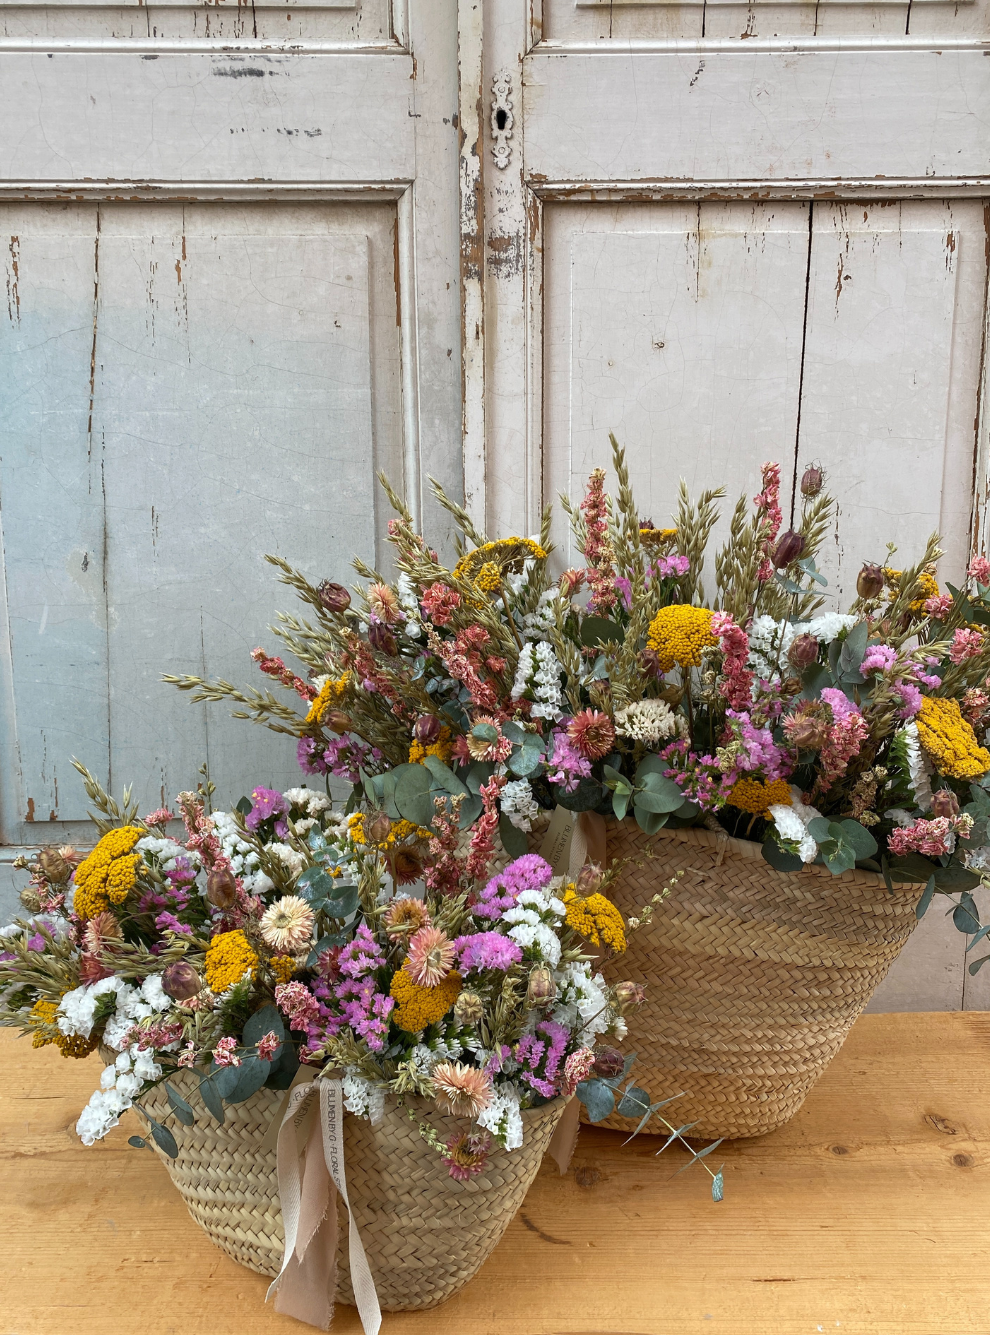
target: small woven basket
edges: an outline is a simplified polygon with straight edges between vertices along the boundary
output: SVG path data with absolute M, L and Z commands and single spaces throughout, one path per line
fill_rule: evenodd
M 812 864 L 795 873 L 778 873 L 764 861 L 760 845 L 700 829 L 663 830 L 649 838 L 632 820 L 606 822 L 608 861 L 631 858 L 609 893 L 624 916 L 637 916 L 675 871 L 685 873 L 654 914 L 652 923 L 631 933 L 628 949 L 603 967 L 609 983 L 627 979 L 646 985 L 646 1004 L 630 1015 L 625 1050 L 638 1053 L 632 1074 L 655 1100 L 684 1091 L 665 1115 L 680 1124 L 693 1122 L 692 1137 L 752 1137 L 772 1132 L 791 1118 L 821 1075 L 916 926 L 917 886 L 895 886 L 891 894 L 881 876 L 855 869 L 835 878 L 826 868 Z M 631 1131 L 636 1122 L 613 1115 L 597 1125 Z
M 464 1182 L 452 1181 L 438 1153 L 427 1144 L 407 1114 L 388 1098 L 384 1117 L 378 1126 L 348 1113 L 344 1120 L 346 1185 L 382 1310 L 433 1308 L 471 1280 L 497 1245 L 536 1174 L 566 1102 L 563 1098 L 523 1113 L 524 1143 L 510 1153 L 495 1145 L 483 1174 Z M 170 1124 L 179 1148 L 175 1161 L 155 1147 L 193 1218 L 219 1247 L 240 1263 L 264 1275 L 277 1276 L 282 1263 L 284 1237 L 279 1204 L 275 1150 L 261 1147 L 270 1122 L 280 1107 L 283 1095 L 263 1089 L 244 1102 L 225 1106 L 225 1124 L 219 1125 L 204 1111 L 191 1127 Z M 344 1205 L 338 1196 L 337 1300 L 354 1303 L 348 1261 L 348 1222 Z M 410 1106 L 444 1139 L 467 1128 L 468 1122 L 439 1114 L 433 1105 L 411 1099 Z M 170 1110 L 161 1084 L 141 1101 L 150 1115 L 160 1121 Z M 198 1108 L 197 1079 L 183 1071 L 168 1082 Z

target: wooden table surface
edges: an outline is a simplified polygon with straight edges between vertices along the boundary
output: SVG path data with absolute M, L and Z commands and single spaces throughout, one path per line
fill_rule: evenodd
M 836 1061 L 791 1124 L 771 1137 L 724 1146 L 726 1200 L 711 1204 L 708 1176 L 698 1167 L 671 1180 L 687 1156 L 675 1150 L 655 1159 L 653 1138 L 642 1137 L 624 1148 L 619 1134 L 585 1129 L 568 1177 L 547 1162 L 493 1257 L 464 1291 L 434 1311 L 384 1316 L 383 1335 L 816 1335 L 986 1335 L 990 1330 L 990 1195 L 990 1013 L 864 1015 Z M 96 1148 L 80 1146 L 72 1125 L 98 1079 L 100 1060 L 66 1061 L 52 1048 L 36 1051 L 7 1031 L 0 1034 L 0 1335 L 257 1335 L 308 1329 L 264 1306 L 266 1280 L 228 1260 L 191 1221 L 158 1160 L 126 1145 L 131 1117 Z M 360 1332 L 354 1309 L 339 1306 L 333 1329 L 341 1335 Z

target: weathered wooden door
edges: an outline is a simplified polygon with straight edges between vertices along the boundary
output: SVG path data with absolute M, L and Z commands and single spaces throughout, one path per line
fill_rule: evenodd
M 725 481 L 730 505 L 741 490 L 755 495 L 762 460 L 781 460 L 789 492 L 810 459 L 822 460 L 839 501 L 839 526 L 825 565 L 841 606 L 863 559 L 883 560 L 887 539 L 913 558 L 933 528 L 945 534 L 944 576 L 958 576 L 983 529 L 986 486 L 987 198 L 990 194 L 990 31 L 985 0 L 953 5 L 920 0 L 886 3 L 665 3 L 660 0 L 488 0 L 483 91 L 491 141 L 484 163 L 487 215 L 484 350 L 475 349 L 472 422 L 483 422 L 488 452 L 467 444 L 472 501 L 493 527 L 532 532 L 541 504 L 561 491 L 578 494 L 591 466 L 607 462 L 609 430 L 626 446 L 640 503 L 662 524 L 683 476 L 693 491 Z M 962 939 L 949 928 L 945 941 L 932 937 L 927 969 L 909 1002 L 936 1008 L 963 1004 Z
M 0 212 L 6 303 L 0 329 L 0 458 L 4 578 L 0 586 L 2 693 L 0 820 L 8 860 L 19 845 L 88 837 L 85 796 L 69 761 L 74 754 L 118 791 L 127 781 L 152 808 L 192 783 L 203 760 L 228 801 L 256 782 L 283 786 L 300 778 L 291 744 L 230 718 L 228 708 L 194 706 L 158 680 L 163 670 L 252 680 L 251 648 L 279 649 L 265 626 L 292 600 L 262 556 L 277 551 L 313 577 L 346 579 L 352 551 L 374 561 L 384 521 L 374 472 L 386 468 L 417 510 L 427 473 L 460 490 L 456 15 L 452 3 L 390 4 L 388 0 L 310 0 L 305 3 L 108 5 L 51 2 L 0 7 Z

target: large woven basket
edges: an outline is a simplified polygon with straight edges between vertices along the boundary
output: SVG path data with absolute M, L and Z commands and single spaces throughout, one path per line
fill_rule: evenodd
M 646 984 L 646 1003 L 630 1016 L 626 1049 L 638 1053 L 633 1075 L 655 1100 L 684 1091 L 665 1113 L 679 1124 L 694 1122 L 692 1137 L 751 1137 L 769 1133 L 791 1118 L 828 1065 L 916 925 L 917 886 L 895 886 L 891 894 L 881 876 L 858 870 L 835 877 L 824 867 L 811 865 L 796 873 L 778 873 L 765 862 L 759 845 L 693 827 L 645 836 L 633 821 L 607 821 L 607 860 L 630 858 L 610 893 L 623 915 L 635 917 L 676 870 L 685 873 L 655 913 L 651 924 L 631 933 L 628 950 L 603 967 L 610 983 L 626 978 Z M 635 1123 L 615 1115 L 599 1125 L 626 1130 Z
M 496 1146 L 482 1175 L 465 1182 L 452 1181 L 437 1152 L 429 1147 L 407 1115 L 388 1099 L 384 1119 L 377 1125 L 347 1113 L 344 1120 L 345 1168 L 349 1196 L 383 1310 L 423 1309 L 439 1304 L 470 1280 L 488 1258 L 521 1204 L 541 1162 L 566 1101 L 559 1099 L 523 1114 L 524 1144 L 510 1153 Z M 263 1089 L 243 1103 L 225 1106 L 225 1123 L 219 1126 L 204 1110 L 193 1126 L 171 1125 L 180 1152 L 174 1161 L 156 1149 L 193 1218 L 219 1247 L 240 1263 L 264 1275 L 277 1276 L 282 1263 L 283 1237 L 274 1149 L 262 1149 L 262 1142 L 283 1096 Z M 337 1298 L 346 1304 L 354 1301 L 348 1262 L 348 1226 L 345 1208 L 338 1196 Z M 469 1127 L 467 1121 L 443 1116 L 431 1105 L 417 1103 L 416 1111 L 444 1139 Z M 196 1078 L 182 1071 L 169 1081 L 199 1111 Z M 141 1100 L 150 1115 L 159 1120 L 170 1111 L 161 1085 Z

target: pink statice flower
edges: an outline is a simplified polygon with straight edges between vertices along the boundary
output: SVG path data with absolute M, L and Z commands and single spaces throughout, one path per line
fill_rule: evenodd
M 443 627 L 448 624 L 455 610 L 460 606 L 461 598 L 459 593 L 441 582 L 436 582 L 426 589 L 421 598 L 421 607 L 425 618 L 437 626 Z
M 213 1059 L 216 1066 L 221 1068 L 241 1065 L 241 1058 L 236 1054 L 237 1040 L 230 1035 L 219 1039 L 213 1051 Z
M 985 587 L 990 586 L 990 561 L 984 556 L 976 556 L 971 561 L 967 572 L 969 577 L 979 584 Z
M 477 900 L 472 907 L 474 917 L 494 920 L 515 906 L 519 895 L 525 890 L 543 889 L 553 877 L 553 869 L 544 859 L 535 854 L 527 854 L 516 859 L 503 870 L 492 877 L 478 894 Z
M 559 784 L 567 793 L 576 790 L 582 777 L 591 776 L 591 762 L 583 757 L 564 729 L 557 729 L 552 734 L 553 749 L 547 763 L 547 778 L 552 783 Z
M 282 794 L 275 790 L 257 787 L 251 793 L 252 808 L 246 817 L 245 823 L 248 829 L 255 832 L 268 819 L 275 817 L 275 830 L 279 837 L 284 837 L 288 832 L 288 827 L 283 817 L 288 813 L 288 806 Z
M 687 573 L 690 567 L 690 561 L 688 557 L 680 554 L 661 556 L 656 566 L 656 575 L 661 578 L 681 577 Z
M 521 961 L 523 951 L 517 942 L 495 931 L 487 931 L 459 937 L 454 943 L 458 953 L 458 968 L 463 973 L 475 971 L 494 970 L 505 971 Z
M 953 664 L 959 664 L 982 653 L 984 645 L 984 637 L 982 633 L 973 629 L 960 628 L 955 631 L 952 645 L 950 649 L 950 658 Z
M 924 603 L 924 610 L 933 619 L 942 621 L 947 617 L 953 607 L 953 598 L 946 593 L 928 598 Z
M 737 769 L 747 772 L 760 771 L 768 781 L 789 777 L 794 764 L 787 751 L 774 742 L 772 730 L 768 727 L 759 727 L 754 724 L 750 714 L 729 708 L 726 712 L 727 724 L 733 738 L 743 743 L 743 750 L 736 758 L 735 764 Z
M 920 711 L 923 697 L 918 687 L 910 682 L 902 681 L 897 684 L 897 692 L 900 696 L 902 703 L 902 707 L 898 712 L 900 717 L 904 719 L 912 719 Z
M 897 662 L 897 651 L 889 645 L 875 644 L 868 647 L 860 666 L 860 671 L 863 675 L 873 672 L 885 673 Z
M 557 1094 L 557 1081 L 561 1073 L 561 1064 L 570 1032 L 563 1026 L 552 1020 L 545 1020 L 538 1023 L 534 1032 L 521 1037 L 514 1050 L 514 1055 L 521 1068 L 520 1079 L 545 1097 L 550 1099 Z

